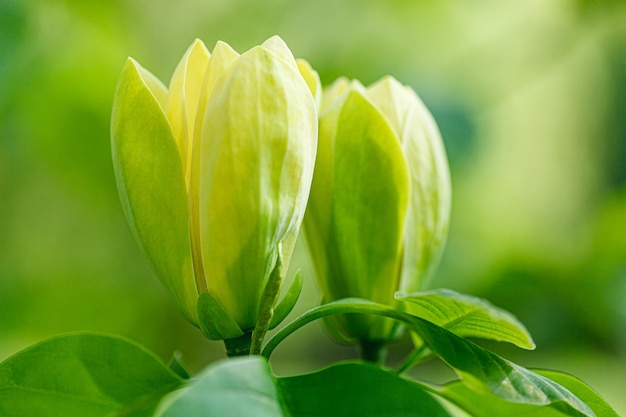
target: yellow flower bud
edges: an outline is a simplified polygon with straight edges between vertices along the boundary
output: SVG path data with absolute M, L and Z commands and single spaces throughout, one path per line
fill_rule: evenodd
M 318 153 L 310 200 L 305 219 L 306 235 L 318 279 L 326 302 L 348 297 L 357 297 L 392 305 L 395 291 L 411 292 L 419 290 L 436 265 L 441 254 L 448 226 L 451 196 L 448 164 L 440 134 L 431 115 L 414 92 L 391 77 L 386 77 L 366 89 L 357 81 L 341 79 L 324 91 L 321 103 Z M 333 333 L 361 340 L 392 340 L 396 333 L 394 323 L 389 320 L 358 315 L 347 315 L 328 322 Z
M 317 142 L 316 102 L 289 49 L 280 38 L 274 37 L 241 55 L 224 43 L 218 42 L 211 55 L 199 39 L 191 45 L 176 68 L 168 88 L 131 58 L 126 63 L 118 85 L 112 114 L 112 147 L 115 172 L 123 208 L 132 230 L 159 277 L 187 319 L 198 326 L 197 302 L 200 294 L 209 293 L 238 327 L 221 338 L 235 337 L 254 328 L 258 317 L 262 294 L 278 261 L 283 278 L 304 213 L 312 178 Z

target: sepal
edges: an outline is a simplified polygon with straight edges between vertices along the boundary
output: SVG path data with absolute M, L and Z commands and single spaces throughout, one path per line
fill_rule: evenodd
M 209 292 L 204 292 L 199 295 L 197 304 L 198 312 L 198 317 L 201 331 L 209 340 L 214 340 L 235 339 L 245 334 L 237 323 L 229 314 L 215 297 Z
M 281 323 L 293 309 L 301 293 L 303 286 L 302 270 L 297 270 L 293 279 L 285 295 L 276 306 L 274 310 L 274 314 L 269 325 L 269 330 L 273 329 Z

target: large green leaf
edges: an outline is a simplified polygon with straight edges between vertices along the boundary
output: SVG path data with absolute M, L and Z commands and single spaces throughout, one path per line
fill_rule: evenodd
M 467 386 L 479 392 L 489 392 L 509 402 L 550 406 L 570 416 L 595 416 L 592 410 L 582 401 L 565 388 L 549 379 L 530 371 L 478 346 L 470 341 L 464 339 L 445 329 L 425 320 L 417 318 L 413 327 L 430 348 L 434 352 L 447 364 L 457 372 Z
M 473 337 L 508 342 L 526 349 L 534 349 L 535 345 L 525 326 L 511 314 L 493 305 L 486 300 L 445 289 L 436 290 L 406 294 L 396 293 L 396 299 L 405 302 L 408 313 L 427 320 L 440 326 L 462 337 Z
M 557 371 L 549 370 L 533 370 L 537 373 L 556 382 L 565 387 L 582 400 L 595 412 L 598 417 L 619 417 L 609 404 L 594 390 L 584 382 L 577 378 L 569 374 Z
M 460 382 L 454 382 L 436 390 L 439 394 L 475 417 L 491 417 L 496 416 L 519 417 L 561 417 L 567 415 L 554 408 L 529 404 L 516 404 L 508 402 L 489 394 L 482 394 L 472 390 Z M 597 417 L 618 417 L 617 413 L 594 391 L 582 381 L 570 375 L 554 371 L 536 370 L 535 372 L 556 382 L 573 392 L 591 408 Z
M 403 322 L 410 326 L 436 355 L 457 372 L 465 385 L 478 392 L 491 393 L 508 402 L 531 404 L 551 407 L 571 416 L 596 416 L 586 404 L 564 387 L 553 381 L 513 363 L 435 324 L 385 305 L 357 299 L 345 299 L 317 307 L 305 313 L 280 331 L 268 342 L 264 349 L 264 355 L 269 356 L 275 347 L 286 337 L 302 326 L 314 320 L 333 315 L 350 313 L 371 314 L 392 318 Z
M 189 383 L 186 387 L 167 396 L 161 403 L 155 417 L 226 417 L 233 416 L 282 417 L 288 414 L 283 411 L 276 384 L 266 360 L 259 356 L 251 356 L 225 360 L 212 365 Z
M 349 362 L 335 365 L 321 371 L 306 375 L 278 379 L 282 395 L 292 416 L 297 417 L 331 417 L 335 416 L 386 417 L 400 416 L 405 417 L 441 417 L 449 415 L 438 401 L 417 384 L 371 364 L 363 363 Z
M 15 417 L 53 417 L 82 416 L 89 417 L 108 416 L 149 417 L 162 396 L 181 385 L 181 380 L 164 365 L 150 352 L 130 341 L 118 337 L 81 333 L 56 337 L 33 346 L 0 363 L 0 415 Z

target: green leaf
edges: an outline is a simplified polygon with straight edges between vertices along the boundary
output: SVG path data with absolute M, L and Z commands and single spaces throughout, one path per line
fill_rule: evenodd
M 517 404 L 508 402 L 489 394 L 482 394 L 470 389 L 462 383 L 457 381 L 435 389 L 440 395 L 475 417 L 491 417 L 496 416 L 519 417 L 560 417 L 573 414 L 564 413 L 555 408 L 526 404 Z M 558 383 L 575 394 L 589 406 L 597 417 L 619 417 L 617 413 L 594 391 L 582 381 L 570 375 L 554 371 L 536 370 L 535 372 Z
M 49 417 L 84 416 L 88 417 L 109 416 L 150 417 L 159 400 L 167 393 L 179 387 L 182 381 L 164 365 L 155 355 L 133 342 L 117 337 L 86 333 L 80 333 L 56 337 L 40 343 L 14 355 L 0 364 L 0 415 L 15 417 Z
M 572 416 L 596 416 L 588 406 L 564 387 L 542 376 L 528 370 L 484 349 L 472 342 L 464 339 L 445 329 L 425 320 L 416 318 L 417 322 L 412 326 L 434 353 L 459 374 L 466 385 L 479 392 L 489 392 L 509 402 L 533 404 L 538 405 L 547 405 Z
M 575 377 L 566 373 L 550 370 L 533 370 L 537 373 L 558 383 L 566 388 L 582 400 L 595 412 L 598 417 L 620 417 L 612 408 L 599 394 L 588 385 L 586 383 Z
M 242 336 L 244 333 L 236 322 L 228 313 L 216 298 L 210 292 L 204 292 L 199 295 L 197 303 L 198 316 L 200 327 L 204 335 L 211 340 L 219 340 L 236 338 Z
M 508 342 L 525 349 L 534 349 L 535 345 L 525 326 L 511 314 L 506 311 L 494 306 L 486 300 L 445 289 L 436 290 L 406 294 L 396 293 L 395 298 L 404 302 L 410 314 L 427 320 L 440 326 L 462 337 L 473 337 Z
M 182 354 L 176 350 L 173 354 L 168 365 L 169 369 L 181 378 L 185 380 L 190 379 L 190 374 L 189 372 L 183 363 L 182 358 Z
M 429 348 L 457 373 L 468 387 L 478 392 L 491 393 L 509 402 L 551 406 L 572 416 L 595 416 L 592 410 L 571 392 L 555 382 L 500 357 L 484 349 L 472 342 L 464 339 L 437 325 L 388 306 L 358 299 L 345 299 L 317 307 L 307 312 L 279 331 L 265 346 L 263 354 L 267 357 L 283 339 L 304 325 L 318 319 L 332 315 L 349 313 L 372 314 L 392 318 L 403 322 L 419 335 Z
M 569 391 L 560 385 L 542 376 L 528 370 L 484 349 L 472 342 L 464 339 L 445 329 L 425 320 L 416 318 L 417 322 L 412 326 L 434 353 L 459 374 L 466 385 L 479 392 L 489 392 L 509 402 L 550 406 L 571 416 L 595 416 L 592 410 L 583 402 Z
M 298 270 L 295 275 L 293 280 L 283 299 L 279 302 L 274 310 L 274 314 L 269 325 L 269 329 L 273 329 L 282 322 L 293 309 L 300 295 L 303 285 L 302 271 Z
M 111 120 L 111 142 L 113 162 L 121 203 L 130 227 L 144 254 L 150 261 L 159 278 L 170 293 L 178 307 L 190 322 L 197 323 L 196 304 L 197 293 L 191 255 L 188 200 L 181 158 L 172 131 L 160 104 L 166 94 L 165 89 L 155 77 L 133 60 L 129 58 L 122 72 L 115 96 Z
M 450 416 L 439 402 L 417 384 L 371 364 L 363 363 L 349 362 L 334 365 L 321 371 L 306 375 L 279 379 L 278 383 L 281 389 L 281 393 L 292 416 L 297 417 L 336 417 L 352 416 L 369 417 L 374 416 L 431 417 Z
M 250 356 L 221 361 L 210 366 L 198 376 L 190 381 L 183 389 L 172 393 L 164 398 L 154 417 L 204 417 L 213 416 L 218 417 L 235 416 L 280 417 L 287 415 L 283 411 L 275 381 L 266 360 L 259 356 Z

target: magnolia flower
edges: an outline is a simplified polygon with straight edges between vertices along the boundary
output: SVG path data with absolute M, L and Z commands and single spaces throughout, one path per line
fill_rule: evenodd
M 121 202 L 132 231 L 160 279 L 187 320 L 202 327 L 197 310 L 199 297 L 208 296 L 222 315 L 223 323 L 203 323 L 218 328 L 217 338 L 233 338 L 254 328 L 259 316 L 264 292 L 272 275 L 279 280 L 272 283 L 275 292 L 279 291 L 303 216 L 310 189 L 317 143 L 316 103 L 304 77 L 314 86 L 316 75 L 308 66 L 297 63 L 281 38 L 274 37 L 240 55 L 225 43 L 218 42 L 211 55 L 199 39 L 191 45 L 176 68 L 168 88 L 130 57 L 125 64 L 116 92 L 112 117 L 112 153 Z M 265 308 L 274 308 L 275 298 Z
M 356 82 L 340 79 L 323 92 L 321 103 L 318 152 L 310 200 L 305 219 L 305 230 L 316 273 L 326 302 L 348 297 L 358 297 L 390 305 L 394 304 L 394 292 L 399 291 L 410 293 L 420 289 L 440 258 L 448 227 L 451 197 L 448 165 L 442 140 L 433 118 L 414 92 L 391 77 L 387 77 L 367 88 Z M 331 321 L 329 327 L 336 335 L 361 340 L 391 340 L 397 332 L 391 320 L 359 315 L 346 315 Z

